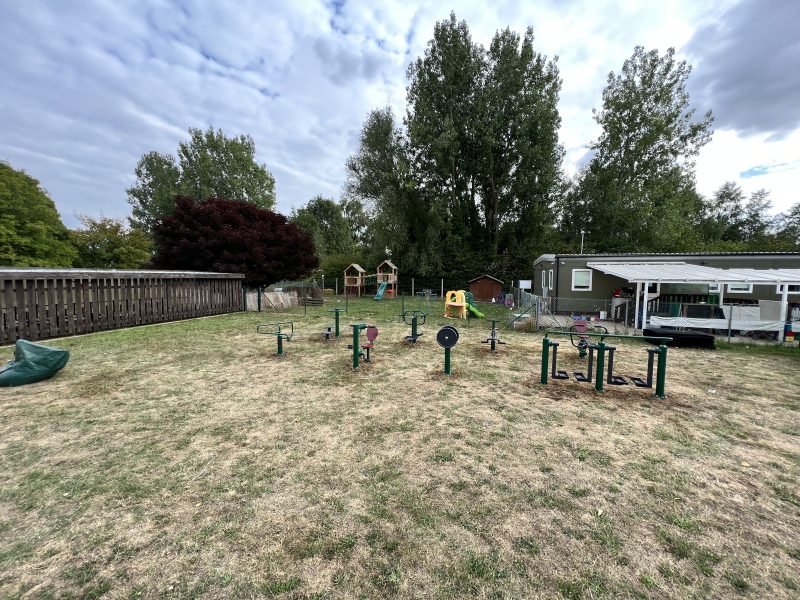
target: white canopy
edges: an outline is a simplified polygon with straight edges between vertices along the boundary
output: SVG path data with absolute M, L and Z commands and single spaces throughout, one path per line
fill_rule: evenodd
M 632 283 L 746 283 L 755 285 L 800 284 L 800 269 L 769 269 L 765 270 L 749 269 L 722 269 L 680 262 L 638 263 L 604 263 L 588 262 L 588 267 L 610 275 L 622 278 Z
M 603 273 L 621 278 L 637 285 L 635 323 L 637 330 L 639 325 L 639 303 L 642 287 L 644 292 L 644 304 L 641 321 L 643 325 L 647 323 L 647 292 L 648 284 L 678 283 L 719 284 L 741 283 L 743 284 L 784 286 L 777 292 L 781 295 L 780 324 L 786 321 L 787 313 L 789 285 L 800 285 L 800 269 L 722 269 L 680 262 L 603 263 L 599 262 L 587 262 L 588 267 Z M 722 300 L 722 290 L 720 286 L 720 304 Z M 782 328 L 779 337 L 783 339 Z

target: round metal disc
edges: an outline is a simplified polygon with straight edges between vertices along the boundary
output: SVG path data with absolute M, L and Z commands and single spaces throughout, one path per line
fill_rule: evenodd
M 453 326 L 445 326 L 436 334 L 437 343 L 444 348 L 451 348 L 455 346 L 459 338 L 459 333 Z

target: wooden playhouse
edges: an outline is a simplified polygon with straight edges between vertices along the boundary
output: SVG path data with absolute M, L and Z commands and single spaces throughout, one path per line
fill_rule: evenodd
M 386 294 L 391 297 L 397 297 L 398 268 L 388 259 L 382 262 L 377 268 L 377 272 L 376 274 L 378 288 L 381 284 L 386 283 Z
M 364 293 L 366 274 L 366 272 L 359 264 L 353 263 L 346 268 L 344 272 L 344 290 L 346 295 L 351 295 L 360 296 Z

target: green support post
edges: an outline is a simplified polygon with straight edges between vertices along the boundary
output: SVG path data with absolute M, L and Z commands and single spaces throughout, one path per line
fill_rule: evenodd
M 412 325 L 411 323 L 412 329 L 411 334 L 412 338 L 416 339 L 418 337 L 417 334 L 417 317 L 415 314 L 412 318 Z
M 357 370 L 360 366 L 359 361 L 360 355 L 359 342 L 360 334 L 360 330 L 367 327 L 365 323 L 361 323 L 350 325 L 353 329 L 353 370 Z
M 444 351 L 445 360 L 444 363 L 444 375 L 451 375 L 451 359 L 450 354 L 451 348 L 445 348 Z
M 402 319 L 403 318 L 405 313 L 404 306 L 404 296 L 401 296 L 401 311 L 400 315 Z
M 283 338 L 281 334 L 277 334 L 277 354 L 278 356 L 282 356 L 284 354 L 283 349 Z
M 541 373 L 540 384 L 547 384 L 548 376 L 548 371 L 549 353 L 550 341 L 546 336 L 544 339 L 543 337 L 542 354 L 542 358 Z
M 658 349 L 657 375 L 656 382 L 656 390 L 655 395 L 661 399 L 665 399 L 665 380 L 667 356 L 667 346 L 662 344 Z
M 340 336 L 340 314 L 344 309 L 336 307 L 338 308 L 329 309 L 329 312 L 333 312 L 335 315 L 335 337 L 338 339 Z
M 601 340 L 597 345 L 597 365 L 595 385 L 596 392 L 604 392 L 604 363 L 606 348 L 606 344 Z
M 261 312 L 261 287 L 257 287 L 257 308 L 258 312 Z

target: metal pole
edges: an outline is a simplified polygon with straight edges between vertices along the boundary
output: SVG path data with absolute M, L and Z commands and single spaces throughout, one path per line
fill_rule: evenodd
M 414 297 L 415 295 L 415 282 L 414 278 L 412 278 L 411 291 L 411 296 Z
M 599 392 L 603 392 L 604 379 L 603 375 L 604 371 L 604 363 L 606 347 L 604 342 L 601 340 L 597 345 L 597 366 L 595 382 L 595 389 Z
M 336 277 L 335 280 L 335 296 L 338 296 L 338 277 Z
M 281 334 L 277 334 L 277 355 L 282 357 L 283 353 L 283 340 Z
M 583 254 L 584 240 L 584 236 L 585 232 L 586 231 L 582 230 L 580 232 L 581 234 L 581 238 L 580 253 L 581 255 Z
M 729 307 L 728 329 L 727 334 L 727 342 L 730 343 L 731 341 L 732 318 L 732 315 L 734 307 L 732 304 Z
M 258 312 L 261 312 L 261 292 L 262 288 L 259 286 L 257 289 L 257 308 Z
M 451 374 L 451 369 L 450 348 L 445 348 L 445 353 L 444 372 L 447 376 Z
M 635 315 L 634 316 L 634 333 L 639 327 L 639 316 L 640 300 L 641 286 L 641 282 L 637 282 L 636 287 Z
M 402 318 L 405 312 L 404 307 L 404 296 L 401 296 L 401 318 Z
M 547 384 L 548 375 L 549 349 L 549 341 L 547 337 L 543 338 L 542 351 L 542 360 L 541 367 L 540 384 Z
M 415 314 L 412 318 L 412 330 L 411 335 L 414 340 L 416 340 L 417 336 L 417 317 Z
M 353 370 L 359 369 L 359 340 L 360 324 L 352 325 L 353 329 Z
M 441 280 L 440 297 L 444 297 L 444 284 L 443 277 Z
M 335 314 L 335 337 L 338 339 L 340 336 L 340 308 L 339 310 L 338 308 L 334 310 Z
M 661 399 L 665 398 L 665 381 L 667 357 L 667 346 L 662 344 L 659 348 L 659 351 L 657 367 L 656 390 L 655 395 Z

